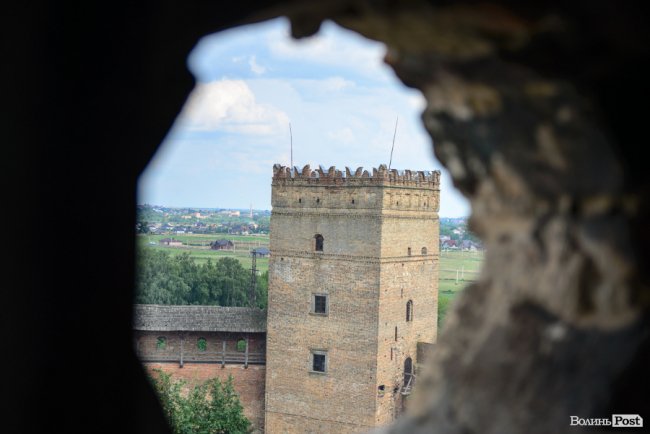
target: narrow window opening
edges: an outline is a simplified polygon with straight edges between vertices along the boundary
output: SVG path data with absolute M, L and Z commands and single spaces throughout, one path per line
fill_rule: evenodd
M 404 391 L 410 391 L 413 385 L 414 376 L 412 360 L 409 356 L 404 363 Z
M 298 201 L 300 204 L 302 202 L 301 198 L 299 198 Z
M 422 247 L 421 252 L 422 255 L 426 255 L 427 253 L 427 249 L 426 247 Z
M 395 327 L 395 332 L 394 330 L 395 335 L 394 338 L 396 342 L 398 339 L 398 329 L 396 325 Z
M 327 366 L 326 353 L 321 351 L 317 352 L 312 352 L 312 372 L 319 372 L 323 373 L 326 372 Z
M 355 204 L 355 199 L 352 199 L 351 202 L 353 204 Z
M 323 235 L 317 234 L 315 236 L 315 251 L 323 251 L 324 241 Z
M 408 256 L 411 256 L 411 247 L 408 247 L 407 252 Z
M 314 294 L 312 302 L 312 312 L 319 314 L 328 314 L 328 299 L 327 295 L 321 294 Z
M 406 305 L 406 321 L 409 322 L 413 320 L 413 301 L 411 300 L 409 300 Z
M 317 204 L 320 203 L 320 198 L 317 198 L 316 201 Z

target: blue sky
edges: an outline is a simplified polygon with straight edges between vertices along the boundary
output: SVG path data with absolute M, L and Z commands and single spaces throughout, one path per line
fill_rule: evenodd
M 207 36 L 201 39 L 188 58 L 188 66 L 197 79 L 197 84 L 156 155 L 140 177 L 138 202 L 170 206 L 242 208 L 270 209 L 270 188 L 273 163 L 290 163 L 289 122 L 293 133 L 294 165 L 301 167 L 306 164 L 355 168 L 361 166 L 369 168 L 388 163 L 396 118 L 399 116 L 392 167 L 397 169 L 434 170 L 442 168 L 433 156 L 429 137 L 419 119 L 426 103 L 419 92 L 405 87 L 383 61 L 385 46 L 343 29 L 332 23 L 325 23 L 316 36 L 298 41 L 289 38 L 289 24 L 284 18 Z M 443 169 L 440 215 L 444 218 L 469 215 L 469 204 L 452 186 L 449 177 Z

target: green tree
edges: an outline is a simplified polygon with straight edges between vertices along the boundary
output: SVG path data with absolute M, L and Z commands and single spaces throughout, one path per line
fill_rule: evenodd
M 267 270 L 258 277 L 256 291 L 256 296 L 257 306 L 262 309 L 266 309 L 268 304 L 268 280 L 269 274 Z
M 250 270 L 245 269 L 237 259 L 229 257 L 220 258 L 215 264 L 211 261 L 199 265 L 188 252 L 173 256 L 167 252 L 146 248 L 139 251 L 137 269 L 137 288 L 136 303 L 148 304 L 207 305 L 234 306 L 249 306 L 248 291 L 250 284 Z M 257 306 L 264 309 L 267 305 L 268 271 L 258 277 L 256 289 Z
M 154 370 L 155 375 L 150 375 L 150 379 L 157 394 L 164 412 L 175 434 L 237 434 L 249 432 L 251 427 L 250 421 L 243 415 L 243 408 L 234 389 L 232 375 L 224 384 L 217 378 L 213 378 L 191 388 L 186 393 L 182 392 L 188 387 L 185 381 L 172 379 L 170 374 L 167 374 L 160 370 Z
M 136 233 L 139 234 L 146 234 L 150 232 L 149 229 L 149 223 L 146 221 L 138 221 L 136 224 Z

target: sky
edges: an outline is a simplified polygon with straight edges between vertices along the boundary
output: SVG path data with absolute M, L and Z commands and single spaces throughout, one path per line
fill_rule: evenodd
M 203 37 L 188 57 L 188 67 L 197 79 L 197 83 L 160 148 L 140 178 L 138 203 L 176 207 L 255 209 L 270 209 L 272 168 L 275 163 L 290 165 L 290 143 L 293 142 L 293 165 L 301 168 L 305 165 L 356 169 L 360 166 L 370 168 L 389 163 L 391 147 L 397 121 L 392 169 L 442 170 L 440 217 L 460 217 L 469 215 L 469 202 L 454 189 L 447 173 L 434 158 L 430 139 L 419 120 L 426 103 L 419 91 L 405 87 L 383 61 L 385 46 L 326 21 L 317 35 L 297 41 L 289 37 L 289 22 L 283 18 L 263 23 L 238 28 Z

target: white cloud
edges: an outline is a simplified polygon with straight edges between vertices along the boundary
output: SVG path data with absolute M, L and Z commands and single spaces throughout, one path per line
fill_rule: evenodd
M 426 107 L 426 100 L 420 92 L 416 92 L 411 94 L 407 96 L 407 100 L 409 104 L 412 108 L 418 112 L 423 112 Z
M 179 117 L 180 125 L 191 130 L 208 131 L 221 131 L 246 134 L 265 135 L 279 134 L 285 130 L 290 119 L 284 112 L 269 104 L 261 104 L 257 102 L 253 93 L 244 81 L 238 80 L 220 80 L 207 83 L 198 83 L 190 95 Z
M 324 65 L 348 69 L 352 69 L 369 77 L 383 81 L 388 80 L 384 75 L 389 69 L 382 61 L 386 49 L 384 44 L 376 41 L 369 40 L 351 31 L 341 28 L 327 21 L 322 27 L 319 33 L 313 36 L 297 40 L 290 37 L 287 28 L 282 32 L 275 32 L 268 35 L 267 40 L 268 49 L 273 56 L 280 59 L 288 59 L 299 60 L 305 64 Z
M 291 159 L 290 143 L 293 144 L 293 163 L 301 167 L 305 164 L 344 167 L 374 167 L 389 162 L 396 117 L 400 116 L 391 167 L 398 169 L 431 170 L 441 166 L 433 158 L 431 139 L 422 126 L 420 115 L 426 103 L 421 94 L 398 83 L 392 70 L 383 63 L 384 46 L 326 22 L 317 36 L 296 41 L 290 38 L 288 20 L 282 19 L 225 32 L 203 38 L 190 58 L 190 65 L 200 82 L 189 98 L 175 127 L 141 179 L 141 192 L 149 201 L 168 205 L 246 207 L 252 202 L 257 206 L 270 207 L 270 180 L 273 163 L 289 164 Z M 441 216 L 463 215 L 468 212 L 468 203 L 453 188 L 447 172 L 443 171 Z M 289 136 L 289 118 L 292 126 L 292 141 Z
M 251 67 L 251 71 L 257 75 L 261 75 L 265 73 L 266 72 L 266 68 L 258 64 L 256 60 L 256 56 L 252 55 L 249 59 L 249 66 Z

